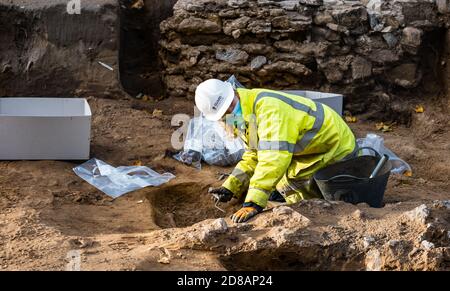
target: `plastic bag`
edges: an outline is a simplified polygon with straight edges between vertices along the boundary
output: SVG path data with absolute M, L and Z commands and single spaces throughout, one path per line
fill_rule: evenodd
M 202 160 L 211 165 L 222 166 L 228 166 L 237 164 L 240 161 L 245 150 L 244 144 L 240 138 L 231 136 L 220 122 L 209 121 L 203 117 L 196 117 L 190 120 L 183 151 L 175 155 L 174 158 L 186 164 L 191 165 L 201 170 L 201 160 Z
M 245 88 L 237 79 L 235 76 L 236 75 L 232 75 L 226 82 L 230 83 L 233 87 L 234 89 L 241 88 Z
M 183 163 L 194 167 L 201 170 L 202 150 L 203 147 L 202 142 L 202 123 L 195 123 L 193 118 L 189 123 L 187 132 L 183 151 L 182 151 L 172 157 Z
M 394 153 L 390 150 L 384 146 L 384 139 L 376 134 L 370 133 L 364 138 L 357 139 L 358 147 L 370 147 L 378 151 L 381 155 L 385 155 L 389 156 L 389 160 L 390 160 L 393 167 L 391 171 L 392 173 L 397 174 L 412 173 L 412 170 L 408 163 L 401 159 Z M 368 150 L 362 150 L 362 155 L 376 155 L 372 151 Z
M 81 178 L 90 184 L 114 199 L 130 192 L 150 186 L 159 186 L 176 177 L 173 174 L 169 173 L 160 174 L 145 166 L 124 166 L 116 168 L 100 160 L 94 158 L 81 165 L 74 168 L 74 172 Z
M 226 131 L 224 126 L 219 122 L 210 121 L 201 116 L 191 119 L 189 124 L 183 151 L 173 156 L 177 160 L 201 170 L 201 159 L 210 165 L 223 166 L 229 166 L 237 164 L 240 161 L 245 150 L 243 142 L 238 138 L 231 137 Z M 232 75 L 226 82 L 231 83 L 234 89 L 245 87 Z
M 202 157 L 200 152 L 189 150 L 184 150 L 174 155 L 173 158 L 183 163 L 194 167 L 198 169 L 201 169 L 201 163 Z
M 206 119 L 202 118 L 203 127 L 202 129 L 203 133 L 202 137 L 203 141 L 202 157 L 205 162 L 211 165 L 222 166 L 229 166 L 237 164 L 241 159 L 245 149 L 243 141 L 239 137 L 234 138 L 228 133 L 226 131 L 225 127 L 219 122 L 213 122 Z

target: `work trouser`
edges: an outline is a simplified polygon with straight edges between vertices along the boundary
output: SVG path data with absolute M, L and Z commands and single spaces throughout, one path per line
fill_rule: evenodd
M 287 171 L 283 177 L 278 183 L 276 187 L 277 191 L 282 195 L 288 204 L 292 204 L 300 202 L 301 200 L 317 198 L 322 198 L 322 195 L 313 177 L 316 172 L 328 166 L 337 162 L 347 160 L 357 155 L 358 151 L 357 145 L 350 154 L 346 154 L 343 158 L 338 158 L 325 164 L 322 159 L 323 155 L 299 157 L 293 159 Z

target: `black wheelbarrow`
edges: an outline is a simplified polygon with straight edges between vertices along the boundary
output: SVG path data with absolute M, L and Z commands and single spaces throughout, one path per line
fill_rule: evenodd
M 371 148 L 362 148 L 358 150 L 367 149 L 375 152 L 377 156 L 361 156 L 352 158 L 348 160 L 336 163 L 318 171 L 314 176 L 314 178 L 324 198 L 331 201 L 343 201 L 354 204 L 362 203 L 366 203 L 372 207 L 377 208 L 383 207 L 383 201 L 384 195 L 392 167 L 391 163 L 388 156 L 382 157 L 378 152 Z

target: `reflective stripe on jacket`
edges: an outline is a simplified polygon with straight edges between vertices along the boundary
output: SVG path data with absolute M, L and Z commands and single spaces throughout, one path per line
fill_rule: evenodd
M 244 139 L 248 147 L 242 158 L 230 176 L 223 185 L 239 197 L 248 189 L 248 193 L 244 202 L 253 202 L 262 207 L 266 207 L 269 196 L 288 169 L 293 160 L 300 160 L 305 169 L 319 162 L 326 164 L 341 159 L 353 150 L 355 146 L 355 138 L 349 127 L 335 111 L 327 106 L 303 97 L 272 90 L 260 89 L 238 89 L 244 119 L 248 125 L 253 117 L 256 122 L 256 149 L 249 146 L 252 129 L 248 130 Z

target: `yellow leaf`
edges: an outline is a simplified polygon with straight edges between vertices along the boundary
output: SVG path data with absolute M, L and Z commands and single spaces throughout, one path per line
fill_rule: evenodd
M 349 123 L 355 123 L 357 122 L 357 118 L 352 116 L 345 116 L 345 121 Z
M 413 174 L 412 171 L 406 171 L 404 174 L 404 176 L 408 177 L 412 177 Z
M 425 110 L 423 106 L 421 105 L 417 105 L 419 106 L 416 106 L 414 110 L 415 110 L 416 113 L 423 113 Z
M 383 126 L 384 128 L 384 123 L 382 122 L 378 123 L 377 122 L 375 126 L 377 130 L 382 130 Z
M 138 160 L 134 161 L 133 166 L 142 166 L 142 162 L 143 161 Z
M 376 129 L 381 131 L 384 132 L 389 132 L 393 130 L 392 127 L 393 124 L 389 125 L 385 124 L 382 122 L 376 124 Z
M 392 131 L 392 130 L 391 126 L 388 125 L 384 125 L 382 129 L 382 132 L 388 132 Z
M 137 0 L 131 7 L 131 8 L 136 9 L 140 9 L 144 7 L 145 5 L 144 1 L 142 0 Z
M 163 111 L 158 109 L 155 109 L 152 114 L 154 118 L 155 117 L 161 117 L 163 115 Z

